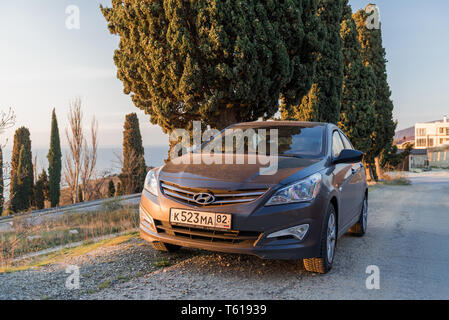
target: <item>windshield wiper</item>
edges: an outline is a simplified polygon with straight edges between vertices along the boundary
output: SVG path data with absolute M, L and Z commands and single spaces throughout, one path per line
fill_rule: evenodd
M 303 158 L 302 156 L 294 154 L 290 154 L 282 153 L 280 154 L 279 155 L 279 156 L 288 157 L 299 158 Z

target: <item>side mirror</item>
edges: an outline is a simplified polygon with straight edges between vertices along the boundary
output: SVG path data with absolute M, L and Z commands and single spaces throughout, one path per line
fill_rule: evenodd
M 346 163 L 356 163 L 362 161 L 363 157 L 363 152 L 356 150 L 348 149 L 344 149 L 337 158 L 333 159 L 333 164 Z

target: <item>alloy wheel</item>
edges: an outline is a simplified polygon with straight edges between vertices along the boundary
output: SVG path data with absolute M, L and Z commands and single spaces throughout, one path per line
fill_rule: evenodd
M 367 205 L 367 199 L 365 198 L 363 203 L 362 214 L 362 223 L 363 231 L 366 231 L 367 227 L 367 218 L 368 214 Z
M 329 216 L 328 224 L 327 229 L 327 258 L 329 263 L 332 263 L 334 255 L 336 239 L 336 227 L 335 214 L 331 213 Z

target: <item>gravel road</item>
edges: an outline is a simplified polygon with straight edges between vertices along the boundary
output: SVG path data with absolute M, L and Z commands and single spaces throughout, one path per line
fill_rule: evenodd
M 196 250 L 184 249 L 175 255 L 158 253 L 139 238 L 113 247 L 100 248 L 86 255 L 65 260 L 59 263 L 34 270 L 0 275 L 0 299 L 42 299 L 46 298 L 65 299 L 373 299 L 449 299 L 449 292 L 449 175 L 410 175 L 413 184 L 409 186 L 376 186 L 370 191 L 369 228 L 365 237 L 359 238 L 347 235 L 339 239 L 334 267 L 328 275 L 307 274 L 300 262 L 270 261 L 255 257 L 212 253 Z M 81 277 L 79 290 L 66 290 L 65 285 L 65 267 L 70 264 L 80 266 Z M 380 273 L 380 289 L 368 290 L 365 285 L 367 277 L 366 268 L 371 265 L 378 266 Z

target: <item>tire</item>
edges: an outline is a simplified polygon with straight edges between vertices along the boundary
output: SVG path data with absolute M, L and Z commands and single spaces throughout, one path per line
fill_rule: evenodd
M 325 217 L 325 223 L 322 230 L 321 237 L 321 242 L 320 257 L 303 259 L 304 266 L 307 271 L 317 273 L 324 274 L 330 271 L 332 267 L 335 256 L 335 251 L 337 239 L 337 217 L 334 206 L 330 204 Z
M 154 249 L 161 252 L 167 252 L 171 253 L 176 252 L 182 247 L 180 246 L 171 244 L 160 242 L 153 242 L 151 243 Z
M 367 228 L 368 205 L 368 201 L 366 195 L 365 196 L 363 202 L 362 209 L 360 215 L 359 220 L 352 228 L 351 226 L 350 232 L 355 236 L 361 237 L 365 235 Z

